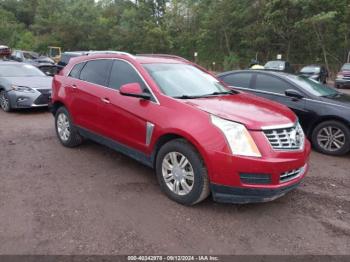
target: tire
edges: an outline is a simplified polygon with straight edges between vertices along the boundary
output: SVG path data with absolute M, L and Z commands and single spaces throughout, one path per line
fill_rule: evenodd
M 0 106 L 3 111 L 8 112 L 12 111 L 12 109 L 9 97 L 8 96 L 6 91 L 5 90 L 1 90 L 0 95 Z
M 57 137 L 58 137 L 63 146 L 72 148 L 82 144 L 83 140 L 82 136 L 79 133 L 76 127 L 72 123 L 70 115 L 68 111 L 65 107 L 61 107 L 56 111 L 55 118 L 55 125 Z
M 349 152 L 350 148 L 350 132 L 349 127 L 338 121 L 332 121 L 327 121 L 323 122 L 316 126 L 317 127 L 313 130 L 312 137 L 312 143 L 315 149 L 320 152 L 325 154 L 332 155 L 336 156 L 343 155 Z
M 159 184 L 163 192 L 172 200 L 184 205 L 193 205 L 198 203 L 207 198 L 210 192 L 209 186 L 209 182 L 207 174 L 207 170 L 202 159 L 197 150 L 184 139 L 177 139 L 169 142 L 162 146 L 157 154 L 156 163 L 156 172 Z M 170 166 L 164 163 L 172 164 L 174 160 L 178 163 L 170 171 Z M 166 178 L 172 177 L 173 178 L 166 181 Z M 181 169 L 181 162 L 183 166 Z M 172 189 L 171 184 L 173 184 Z

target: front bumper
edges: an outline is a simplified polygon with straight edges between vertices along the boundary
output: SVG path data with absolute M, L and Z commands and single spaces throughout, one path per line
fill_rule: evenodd
M 214 200 L 218 202 L 243 204 L 246 203 L 254 203 L 271 201 L 284 195 L 288 192 L 296 188 L 301 182 L 307 173 L 309 168 L 308 162 L 311 149 L 310 143 L 306 140 L 303 150 L 297 151 L 283 151 L 278 152 L 264 148 L 263 157 L 259 158 L 234 156 L 217 152 L 212 152 L 211 156 L 214 161 L 210 163 L 209 168 L 212 195 Z
M 290 191 L 298 187 L 302 180 L 298 180 L 298 181 L 290 185 L 280 187 L 275 189 L 267 188 L 238 188 L 226 186 L 221 185 L 211 184 L 211 190 L 214 201 L 222 203 L 244 204 L 251 203 L 255 203 L 268 202 L 276 199 L 283 196 Z
M 15 91 L 13 90 L 8 92 L 8 96 L 10 100 L 11 108 L 18 109 L 23 108 L 44 107 L 48 106 L 49 103 L 51 98 L 51 90 L 49 89 L 38 89 L 33 92 L 21 92 Z

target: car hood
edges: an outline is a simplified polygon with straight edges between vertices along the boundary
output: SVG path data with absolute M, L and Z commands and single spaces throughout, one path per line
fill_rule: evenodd
M 8 77 L 6 78 L 8 82 L 9 82 L 13 85 L 24 86 L 29 87 L 35 89 L 51 89 L 52 83 L 52 77 L 44 76 L 40 76 L 38 77 Z
M 222 118 L 244 124 L 248 129 L 255 130 L 261 130 L 262 127 L 288 124 L 295 123 L 297 119 L 293 112 L 286 107 L 277 103 L 245 93 L 239 93 L 234 95 L 227 95 L 204 98 L 183 100 L 185 103 L 206 112 Z
M 336 105 L 350 109 L 350 95 L 342 93 L 340 93 L 336 96 L 332 97 L 321 97 L 322 101 L 332 104 Z

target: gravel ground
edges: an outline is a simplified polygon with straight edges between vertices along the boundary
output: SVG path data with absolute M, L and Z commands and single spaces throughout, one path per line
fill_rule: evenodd
M 0 254 L 266 254 L 350 254 L 350 155 L 342 157 L 330 157 L 313 152 L 311 158 L 311 170 L 301 186 L 296 190 L 273 202 L 261 204 L 241 205 L 217 204 L 210 199 L 194 207 L 184 207 L 169 200 L 161 193 L 152 170 L 124 156 L 99 145 L 89 142 L 76 149 L 68 149 L 61 146 L 56 138 L 53 126 L 53 117 L 44 110 L 31 110 L 7 114 L 0 111 Z

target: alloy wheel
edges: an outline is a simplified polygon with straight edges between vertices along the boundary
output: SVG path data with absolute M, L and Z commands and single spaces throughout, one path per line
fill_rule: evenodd
M 68 141 L 71 132 L 70 131 L 70 123 L 68 118 L 66 114 L 62 113 L 60 113 L 57 118 L 57 129 L 59 136 L 62 141 Z
M 190 193 L 194 185 L 194 171 L 192 166 L 188 159 L 182 154 L 178 152 L 171 152 L 164 156 L 162 163 L 162 173 L 165 183 L 170 190 L 177 195 L 181 196 L 186 195 Z
M 331 152 L 339 150 L 344 147 L 344 146 L 346 142 L 346 138 L 345 134 L 340 128 L 332 126 L 327 126 L 321 129 L 320 129 L 317 135 L 317 141 L 320 147 L 324 149 L 324 150 L 331 151 Z
M 2 93 L 1 91 L 0 102 L 1 107 L 4 111 L 8 111 L 9 107 L 9 100 L 7 96 L 6 95 L 5 91 L 3 91 Z

